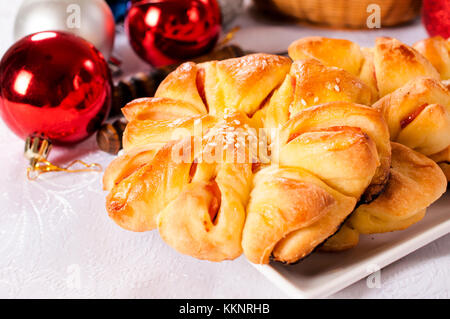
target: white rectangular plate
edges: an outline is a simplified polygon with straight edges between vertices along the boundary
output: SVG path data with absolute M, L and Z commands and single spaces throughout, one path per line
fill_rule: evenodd
M 374 266 L 381 268 L 390 264 L 450 232 L 450 193 L 448 192 L 429 208 L 424 219 L 406 230 L 382 234 L 360 236 L 360 242 L 357 247 L 341 253 L 330 253 L 316 252 L 296 265 L 285 265 L 275 262 L 268 265 L 254 265 L 260 272 L 290 296 L 296 298 L 319 298 L 326 297 L 337 292 L 370 274 L 370 271 L 375 271 Z

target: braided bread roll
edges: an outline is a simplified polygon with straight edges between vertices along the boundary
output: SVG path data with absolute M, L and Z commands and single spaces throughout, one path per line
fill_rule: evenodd
M 440 76 L 438 72 L 430 62 L 421 54 L 409 46 L 393 38 L 382 37 L 376 39 L 375 47 L 371 49 L 361 48 L 356 44 L 347 40 L 323 38 L 324 37 L 308 37 L 296 41 L 289 46 L 289 56 L 294 60 L 309 58 L 314 58 L 320 61 L 327 66 L 333 66 L 341 68 L 361 78 L 361 80 L 373 89 L 377 91 L 380 97 L 382 97 L 401 87 L 409 81 L 420 76 L 427 76 L 439 80 Z
M 275 260 L 291 263 L 303 258 L 336 232 L 359 203 L 369 203 L 382 194 L 389 180 L 391 161 L 391 145 L 389 141 L 389 128 L 380 109 L 360 105 L 374 103 L 378 94 L 371 82 L 362 77 L 376 60 L 373 54 L 361 50 L 362 60 L 358 73 L 348 65 L 346 70 L 326 65 L 316 59 L 305 59 L 292 62 L 287 58 L 272 55 L 258 54 L 222 61 L 213 61 L 200 64 L 185 63 L 168 76 L 159 87 L 154 97 L 133 101 L 122 110 L 129 122 L 124 133 L 124 154 L 111 163 L 104 174 L 104 188 L 109 191 L 106 207 L 111 218 L 122 227 L 134 231 L 147 231 L 157 228 L 165 242 L 180 252 L 201 259 L 218 261 L 236 258 L 243 252 L 251 262 L 267 263 L 272 255 Z M 355 238 L 355 228 L 348 223 L 328 243 L 340 238 Z M 270 128 L 281 128 L 271 135 Z
M 252 135 L 256 141 L 245 115 L 241 113 L 236 113 L 226 117 L 222 123 L 209 131 L 202 140 L 202 147 L 198 154 L 194 151 L 188 162 L 191 166 L 185 168 L 185 172 L 189 172 L 189 180 L 185 180 L 182 190 L 159 214 L 157 218 L 157 224 L 161 237 L 172 247 L 182 253 L 201 259 L 216 261 L 235 258 L 242 254 L 241 241 L 241 236 L 246 216 L 246 208 L 251 187 L 253 163 L 256 163 L 256 152 L 244 141 L 239 141 L 241 137 Z M 235 132 L 242 129 L 241 136 Z
M 377 172 L 381 162 L 390 163 L 390 153 L 388 129 L 380 113 L 374 109 L 360 105 L 342 102 L 333 102 L 305 109 L 292 118 L 282 127 L 280 141 L 278 158 L 273 158 L 273 165 L 263 169 L 256 174 L 247 212 L 247 220 L 244 228 L 242 244 L 246 258 L 255 263 L 267 263 L 271 254 L 275 260 L 287 263 L 293 263 L 309 254 L 320 244 L 337 231 L 346 218 L 353 210 L 358 200 L 371 183 L 377 185 Z
M 450 143 L 450 92 L 440 81 L 430 78 L 416 78 L 401 88 L 386 96 L 373 105 L 374 107 L 381 110 L 388 123 L 391 137 L 391 140 L 401 143 L 421 153 L 430 157 L 440 164 L 444 171 L 447 171 L 448 162 L 450 161 L 449 151 Z
M 367 234 L 393 231 L 405 229 L 423 218 L 426 208 L 439 198 L 446 191 L 447 183 L 445 176 L 436 164 L 431 160 L 419 153 L 414 151 L 403 145 L 396 143 L 392 143 L 392 166 L 390 179 L 383 193 L 376 199 L 372 203 L 360 205 L 350 219 L 349 224 L 360 233 Z
M 235 258 L 241 254 L 241 234 L 245 216 L 245 209 L 250 189 L 253 165 L 256 161 L 256 151 L 247 143 L 239 141 L 239 135 L 235 134 L 236 129 L 243 129 L 243 136 L 254 135 L 247 117 L 241 113 L 234 113 L 221 120 L 196 142 L 194 136 L 170 142 L 160 149 L 152 160 L 137 169 L 114 186 L 107 199 L 107 208 L 111 218 L 124 228 L 135 231 L 151 230 L 157 227 L 163 239 L 180 252 L 188 254 L 197 258 L 216 261 Z M 215 156 L 221 156 L 220 160 Z
M 317 114 L 309 112 L 312 106 L 329 103 L 336 101 L 365 104 L 371 104 L 375 98 L 370 88 L 355 76 L 344 70 L 332 67 L 327 67 L 317 60 L 309 59 L 294 62 L 284 81 L 269 97 L 252 118 L 258 126 L 265 128 L 279 128 L 291 118 L 304 111 L 312 118 L 317 118 L 319 124 L 325 127 L 340 125 L 340 119 L 347 115 L 347 106 L 337 107 L 330 107 L 324 111 L 321 107 L 316 109 Z M 372 129 L 368 129 L 372 137 L 381 136 L 376 141 L 380 152 L 379 165 L 371 183 L 363 195 L 363 201 L 369 201 L 381 192 L 389 174 L 390 156 L 390 144 L 385 142 L 390 138 L 383 119 L 380 119 L 375 126 L 379 133 L 372 132 Z M 354 127 L 365 126 L 364 117 L 354 116 Z M 266 132 L 271 139 L 276 141 L 276 136 Z M 276 143 L 271 149 L 279 150 L 280 146 Z M 305 128 L 313 123 L 307 123 L 307 118 L 304 118 Z M 331 165 L 327 172 L 331 175 L 336 174 L 332 172 Z M 277 155 L 275 151 L 272 157 L 277 161 Z M 310 171 L 315 172 L 312 166 Z
M 320 177 L 343 193 L 360 199 L 361 195 L 365 194 L 365 201 L 369 201 L 381 192 L 387 180 L 389 173 L 391 151 L 390 149 L 388 128 L 380 112 L 368 107 L 344 102 L 333 102 L 305 109 L 290 119 L 281 129 L 279 145 L 275 144 L 273 148 L 280 150 L 279 154 L 274 151 L 273 160 L 281 165 L 295 166 L 300 164 L 305 168 Z M 343 160 L 350 155 L 340 152 L 341 148 L 353 146 L 358 140 L 353 135 L 360 136 L 367 136 L 376 147 L 376 163 L 373 177 L 363 183 L 362 193 L 361 186 L 356 180 L 370 170 L 365 164 L 371 166 L 370 156 L 366 157 L 362 156 L 361 150 L 352 155 L 351 159 L 359 157 L 358 161 L 354 163 L 346 163 L 340 166 L 339 156 L 344 156 Z M 339 143 L 333 141 L 332 147 L 325 145 L 318 144 L 313 147 L 308 146 L 316 137 L 319 144 L 329 135 L 334 139 L 339 138 Z M 352 164 L 352 169 L 358 170 L 354 177 L 346 171 L 346 167 Z M 308 135 L 306 131 L 328 131 L 327 133 Z M 284 155 L 291 150 L 296 151 L 295 155 Z M 283 147 L 284 143 L 288 143 L 289 146 Z M 301 144 L 301 151 L 296 149 Z M 295 138 L 297 134 L 303 138 Z M 330 152 L 334 149 L 339 152 Z M 320 166 L 322 160 L 326 161 Z
M 390 178 L 382 194 L 371 203 L 359 205 L 341 230 L 327 241 L 321 249 L 327 251 L 340 251 L 354 247 L 358 242 L 359 234 L 368 234 L 389 232 L 405 229 L 418 222 L 425 216 L 426 208 L 439 198 L 446 191 L 447 181 L 437 164 L 425 156 L 403 145 L 392 142 L 392 167 L 390 173 Z

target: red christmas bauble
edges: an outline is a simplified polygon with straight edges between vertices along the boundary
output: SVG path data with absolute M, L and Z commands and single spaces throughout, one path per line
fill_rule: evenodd
M 422 15 L 424 24 L 430 36 L 436 36 L 440 35 L 444 38 L 450 38 L 450 0 L 424 0 L 422 9 L 423 13 Z
M 154 0 L 152 1 L 139 1 L 133 4 L 126 18 L 125 25 L 131 46 L 139 56 L 154 66 L 158 67 L 171 64 L 203 54 L 213 48 L 219 36 L 221 28 L 221 21 L 220 8 L 215 0 Z
M 21 138 L 36 134 L 42 135 L 50 139 L 53 143 L 61 144 L 78 142 L 88 137 L 98 129 L 109 113 L 111 102 L 112 84 L 108 66 L 102 55 L 93 45 L 79 37 L 68 33 L 48 31 L 30 35 L 20 40 L 11 47 L 3 57 L 0 63 L 0 114 L 11 130 Z

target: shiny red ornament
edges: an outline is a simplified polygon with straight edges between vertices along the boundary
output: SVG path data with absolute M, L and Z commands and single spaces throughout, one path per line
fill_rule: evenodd
M 110 110 L 112 91 L 112 84 L 108 66 L 101 53 L 88 42 L 79 37 L 68 33 L 48 31 L 30 35 L 20 40 L 9 49 L 0 62 L 0 115 L 11 130 L 21 138 L 25 138 L 31 135 L 42 135 L 49 139 L 56 144 L 74 143 L 83 140 L 95 132 L 106 118 Z
M 430 36 L 436 36 L 440 35 L 444 38 L 450 38 L 450 0 L 423 0 L 422 12 L 423 10 L 422 16 L 423 22 Z
M 220 8 L 215 0 L 152 0 L 148 1 L 135 1 L 128 14 L 125 22 L 125 26 L 131 46 L 140 57 L 156 67 L 172 64 L 206 53 L 213 48 L 219 36 L 221 29 L 221 21 Z

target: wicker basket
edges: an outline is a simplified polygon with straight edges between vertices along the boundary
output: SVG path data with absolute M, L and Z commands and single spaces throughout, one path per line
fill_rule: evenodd
M 275 11 L 282 14 L 299 19 L 315 23 L 328 25 L 334 27 L 359 28 L 367 28 L 367 19 L 373 11 L 367 12 L 368 6 L 372 4 L 378 4 L 381 10 L 380 15 L 381 26 L 392 26 L 410 21 L 419 15 L 421 4 L 421 0 L 254 0 L 255 4 L 264 11 L 273 12 Z

